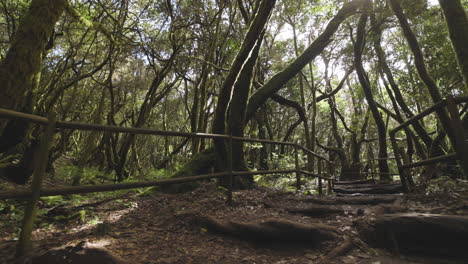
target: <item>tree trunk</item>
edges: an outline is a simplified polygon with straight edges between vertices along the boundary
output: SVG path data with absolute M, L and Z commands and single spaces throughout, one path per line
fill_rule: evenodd
M 460 69 L 463 75 L 465 82 L 465 94 L 468 93 L 468 19 L 466 11 L 462 5 L 460 0 L 438 0 L 441 6 L 444 13 L 447 24 L 449 30 L 450 38 L 457 56 Z
M 365 28 L 367 21 L 367 13 L 363 13 L 360 18 L 358 25 L 357 37 L 356 42 L 354 48 L 355 57 L 354 59 L 356 71 L 370 109 L 374 118 L 378 130 L 379 144 L 379 160 L 378 162 L 379 166 L 380 178 L 385 181 L 390 181 L 390 176 L 383 174 L 389 172 L 388 164 L 386 158 L 389 156 L 387 155 L 386 128 L 384 122 L 375 102 L 370 84 L 362 64 L 362 55 L 364 46 L 365 38 Z
M 79 171 L 73 178 L 72 186 L 76 186 L 79 185 L 84 173 L 84 168 L 88 162 L 93 156 L 92 154 L 96 148 L 96 144 L 98 137 L 101 133 L 98 131 L 90 131 L 85 140 L 84 139 L 83 149 L 80 154 L 79 160 L 78 160 L 77 164 Z M 94 113 L 93 124 L 101 124 L 103 119 L 103 115 L 105 102 L 105 89 L 103 89 L 100 100 L 99 104 Z
M 62 0 L 53 1 L 47 0 L 32 0 L 28 10 L 24 17 L 21 21 L 9 49 L 6 54 L 5 58 L 0 62 L 0 82 L 2 86 L 0 90 L 0 108 L 10 109 L 22 112 L 32 112 L 33 106 L 33 94 L 39 82 L 41 69 L 44 55 L 53 33 L 55 25 L 61 15 L 65 9 L 66 1 Z M 24 121 L 18 121 L 15 120 L 7 122 L 0 122 L 0 152 L 3 152 L 15 146 L 23 141 L 28 132 L 29 123 Z M 14 173 L 6 172 L 7 176 L 15 178 L 14 180 L 21 183 L 25 183 L 31 174 L 32 170 L 31 161 L 32 163 L 31 153 L 25 153 L 20 163 L 11 167 L 11 170 L 18 170 Z M 31 151 L 34 149 L 33 143 L 25 143 L 27 149 Z
M 331 38 L 337 30 L 341 23 L 348 17 L 356 13 L 357 9 L 362 5 L 363 1 L 361 0 L 356 0 L 345 4 L 335 16 L 328 24 L 324 31 L 305 51 L 283 70 L 276 74 L 259 89 L 255 91 L 249 99 L 247 107 L 246 121 L 250 120 L 258 109 L 272 96 L 278 91 L 291 79 L 297 74 L 309 63 L 319 55 L 329 43 Z
M 143 127 L 146 123 L 150 115 L 152 108 L 160 101 L 169 93 L 172 87 L 173 83 L 166 84 L 166 87 L 159 93 L 156 92 L 160 86 L 163 82 L 172 67 L 175 58 L 176 50 L 174 50 L 172 55 L 169 60 L 166 61 L 164 66 L 156 75 L 146 93 L 144 101 L 140 107 L 138 115 L 137 120 L 133 127 L 138 128 Z M 118 183 L 122 181 L 128 177 L 128 173 L 125 167 L 126 165 L 128 152 L 135 139 L 136 134 L 127 134 L 123 136 L 121 146 L 118 153 L 118 158 L 117 163 L 115 167 L 115 171 Z
M 266 136 L 266 130 L 265 126 L 266 120 L 266 114 L 264 110 L 262 109 L 261 111 L 257 112 L 256 120 L 258 125 L 258 135 L 259 139 L 267 139 Z M 267 148 L 270 147 L 266 144 L 262 144 L 262 146 L 259 150 L 258 161 L 258 168 L 261 170 L 268 170 L 268 165 L 267 161 L 268 157 L 268 153 Z
M 245 119 L 245 108 L 247 104 L 248 95 L 249 95 L 253 70 L 257 60 L 265 31 L 262 31 L 249 57 L 243 67 L 234 85 L 232 97 L 228 109 L 227 131 L 229 135 L 240 137 L 244 137 Z M 245 161 L 243 148 L 244 142 L 234 140 L 232 143 L 232 165 L 234 171 L 245 171 L 247 168 Z M 253 181 L 253 177 L 235 177 L 234 186 L 241 188 L 247 188 Z M 223 180 L 221 184 L 225 184 Z
M 35 75 L 40 71 L 43 59 L 44 52 L 53 32 L 55 24 L 65 9 L 66 0 L 32 0 L 28 11 L 22 20 L 16 33 L 13 41 L 4 59 L 0 64 L 0 83 L 2 83 L 2 88 L 0 91 L 0 108 L 4 108 L 16 110 L 23 108 L 26 103 L 27 94 L 33 90 Z M 3 121 L 0 127 L 0 133 L 4 127 Z
M 407 40 L 409 46 L 414 56 L 416 68 L 419 74 L 420 78 L 427 88 L 432 99 L 434 103 L 442 101 L 442 96 L 435 82 L 429 74 L 426 67 L 424 63 L 424 58 L 421 49 L 414 33 L 411 28 L 398 0 L 389 0 L 390 5 L 393 11 L 398 19 L 404 35 Z M 447 111 L 445 108 L 441 108 L 436 111 L 437 115 L 453 146 L 455 146 L 456 143 L 450 123 L 450 119 Z
M 239 73 L 257 41 L 259 36 L 267 22 L 271 11 L 274 7 L 275 1 L 264 0 L 261 4 L 261 7 L 253 20 L 243 41 L 239 52 L 233 62 L 228 74 L 224 80 L 220 90 L 213 123 L 213 133 L 218 134 L 225 134 L 225 121 L 228 105 L 231 99 L 231 93 L 235 82 Z M 223 144 L 215 143 L 217 151 L 225 157 Z
M 242 136 L 243 134 L 245 119 L 245 107 L 241 108 L 241 104 L 245 106 L 249 92 L 253 66 L 254 66 L 259 52 L 254 50 L 256 45 L 258 49 L 261 42 L 260 38 L 269 18 L 276 1 L 263 0 L 260 5 L 259 9 L 251 23 L 248 31 L 242 43 L 242 45 L 221 87 L 215 112 L 215 116 L 213 122 L 213 133 L 218 134 L 225 134 L 227 130 L 231 135 L 237 135 Z M 233 141 L 233 169 L 245 170 L 246 168 L 244 161 L 242 142 Z M 217 170 L 223 171 L 226 167 L 226 149 L 224 140 L 214 140 L 215 148 L 217 155 Z M 244 180 L 241 181 L 240 177 L 236 177 L 236 181 L 234 184 L 238 187 L 246 187 Z M 226 129 L 226 117 L 229 116 L 228 129 Z M 221 179 L 221 184 L 227 184 L 227 179 Z
M 395 80 L 386 60 L 386 55 L 381 45 L 381 40 L 382 30 L 375 20 L 375 14 L 371 18 L 372 29 L 375 34 L 373 46 L 375 51 L 377 55 L 379 66 L 382 70 L 386 77 L 395 96 L 394 98 L 406 115 L 407 118 L 411 118 L 415 115 L 413 113 L 407 105 Z M 419 121 L 412 124 L 412 125 L 416 132 L 422 140 L 426 146 L 426 149 L 429 149 L 432 145 L 432 140 L 428 133 L 422 126 Z M 394 105 L 395 110 L 399 116 L 399 111 L 396 105 Z
M 307 110 L 305 102 L 304 85 L 303 75 L 299 73 L 298 79 L 299 77 L 299 87 L 300 91 L 301 105 L 304 110 L 304 118 L 303 122 L 304 130 L 304 135 L 306 144 L 306 148 L 312 150 L 312 139 L 310 135 L 309 123 L 308 119 Z M 290 23 L 293 29 L 293 35 L 295 54 L 297 56 L 299 56 L 299 50 L 297 42 L 297 37 L 296 28 L 294 23 Z M 313 165 L 313 156 L 309 153 L 307 153 L 307 171 L 312 171 Z

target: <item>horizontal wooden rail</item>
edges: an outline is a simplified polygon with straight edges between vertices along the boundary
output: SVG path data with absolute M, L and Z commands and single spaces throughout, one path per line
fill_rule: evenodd
M 463 133 L 463 127 L 456 104 L 468 102 L 468 96 L 460 96 L 455 98 L 450 95 L 446 98 L 438 102 L 402 123 L 398 126 L 390 131 L 389 133 L 399 172 L 402 185 L 406 191 L 411 191 L 411 185 L 415 184 L 410 174 L 406 172 L 406 169 L 419 167 L 445 161 L 459 159 L 461 160 L 462 166 L 466 176 L 468 173 L 468 155 L 467 149 L 468 147 L 465 141 L 466 139 Z M 417 162 L 407 164 L 403 164 L 402 160 L 404 160 L 399 152 L 399 148 L 397 143 L 396 136 L 397 132 L 414 123 L 428 115 L 443 107 L 446 107 L 450 115 L 450 120 L 448 120 L 454 132 L 454 138 L 451 142 L 456 151 L 457 154 L 451 154 L 432 158 Z
M 71 186 L 56 188 L 45 189 L 41 190 L 40 196 L 42 197 L 60 195 L 81 194 L 85 193 L 102 192 L 129 189 L 149 187 L 170 184 L 174 184 L 191 182 L 206 179 L 217 178 L 227 176 L 230 174 L 227 172 L 223 172 L 221 173 L 216 173 L 194 176 L 165 179 L 154 181 L 143 182 L 125 183 L 109 184 L 95 185 L 75 186 Z M 21 199 L 30 197 L 31 193 L 31 190 L 23 191 L 8 191 L 0 192 L 0 199 Z
M 294 146 L 297 144 L 295 143 L 290 142 L 272 141 L 274 140 L 258 139 L 249 138 L 237 137 L 233 136 L 232 139 L 237 141 L 248 142 L 257 143 L 272 144 L 283 145 Z
M 100 131 L 120 133 L 124 133 L 144 135 L 156 135 L 165 136 L 188 137 L 210 138 L 219 139 L 229 139 L 229 135 L 223 135 L 203 133 L 191 133 L 187 132 L 167 131 L 145 128 L 135 128 L 114 126 L 94 124 L 83 123 L 71 122 L 57 122 L 57 128 L 68 129 L 73 129 L 89 131 Z
M 262 139 L 258 139 L 239 137 L 232 137 L 228 135 L 203 133 L 178 132 L 176 131 L 167 131 L 145 128 L 134 128 L 115 126 L 85 123 L 61 121 L 57 121 L 56 126 L 57 128 L 82 130 L 87 131 L 102 131 L 120 133 L 138 134 L 145 135 L 156 135 L 167 136 L 188 137 L 209 138 L 218 139 L 230 139 L 238 141 L 247 142 L 271 144 L 295 146 L 296 145 L 304 151 L 313 155 L 320 159 L 330 162 L 328 159 L 295 143 L 289 142 L 285 142 Z M 48 125 L 48 119 L 43 117 L 14 111 L 0 108 L 0 118 L 17 119 L 39 124 L 44 125 Z
M 407 126 L 414 123 L 428 115 L 432 113 L 436 110 L 446 105 L 446 101 L 444 100 L 442 100 L 428 108 L 410 118 L 405 121 L 395 128 L 390 131 L 390 134 L 394 134 L 400 130 L 404 129 Z
M 408 119 L 395 128 L 390 131 L 390 134 L 394 134 L 405 127 L 412 124 L 416 122 L 422 118 L 432 113 L 438 109 L 447 105 L 447 103 L 446 99 L 443 99 L 414 116 Z M 460 96 L 458 97 L 453 98 L 453 99 L 456 104 L 462 103 L 468 101 L 468 96 Z
M 258 175 L 267 174 L 286 173 L 284 174 L 290 173 L 294 173 L 297 171 L 294 169 L 285 169 L 281 170 L 277 170 L 259 171 L 235 171 L 234 170 L 233 175 L 238 176 L 243 176 Z
M 359 172 L 359 174 L 371 174 L 386 175 L 400 175 L 397 173 L 387 173 L 371 172 Z M 358 172 L 342 172 L 340 173 L 347 174 L 354 174 Z
M 300 173 L 315 177 L 325 180 L 333 180 L 332 178 L 326 177 L 325 177 L 321 175 L 306 171 L 302 170 L 300 170 Z
M 455 160 L 457 159 L 457 155 L 456 153 L 452 153 L 454 154 L 445 155 L 432 158 L 417 162 L 406 164 L 402 165 L 400 168 L 406 169 L 410 168 L 419 167 L 432 164 L 439 162 L 447 161 L 451 160 Z
M 233 178 L 236 176 L 242 176 L 260 174 L 285 173 L 296 173 L 297 183 L 298 190 L 300 187 L 300 175 L 297 150 L 300 148 L 306 152 L 326 161 L 331 162 L 325 158 L 295 143 L 275 141 L 271 140 L 236 137 L 229 135 L 167 131 L 145 128 L 132 128 L 97 124 L 57 121 L 52 117 L 50 120 L 46 118 L 34 115 L 17 112 L 0 108 L 0 118 L 13 119 L 44 125 L 49 127 L 54 126 L 49 130 L 52 138 L 55 128 L 62 129 L 72 129 L 88 131 L 103 131 L 119 133 L 187 137 L 209 138 L 221 140 L 226 140 L 229 145 L 228 158 L 228 171 L 224 172 L 193 176 L 167 179 L 155 181 L 143 182 L 110 184 L 87 186 L 71 186 L 59 188 L 41 190 L 41 184 L 33 185 L 32 190 L 0 192 L 0 199 L 17 199 L 32 198 L 29 204 L 31 215 L 25 214 L 24 223 L 34 223 L 35 217 L 34 211 L 37 207 L 37 201 L 40 196 L 48 196 L 78 194 L 111 191 L 173 184 L 190 182 L 205 179 L 224 177 L 228 177 L 229 182 L 227 194 L 227 200 L 228 204 L 232 204 Z M 233 140 L 244 142 L 250 142 L 268 144 L 275 144 L 295 147 L 295 169 L 291 169 L 267 171 L 248 171 L 234 172 L 232 169 L 232 144 Z M 21 231 L 18 256 L 26 254 L 27 249 L 31 243 L 32 224 L 30 228 L 23 227 Z M 38 154 L 48 158 L 49 149 Z M 37 164 L 46 166 L 46 160 Z M 35 175 L 33 181 L 42 178 Z M 319 180 L 319 189 L 321 194 L 321 181 Z M 35 173 L 39 169 L 36 166 Z M 302 173 L 315 175 L 307 172 Z
M 224 177 L 230 175 L 229 171 L 228 172 L 215 173 L 202 175 L 175 178 L 144 182 L 124 183 L 80 186 L 71 186 L 56 188 L 42 189 L 40 195 L 42 197 L 60 195 L 80 194 L 87 193 L 112 191 L 130 189 L 149 187 L 172 184 L 184 183 L 207 179 Z M 295 173 L 296 169 L 286 169 L 282 170 L 254 171 L 235 171 L 231 173 L 236 176 L 241 176 L 258 175 L 280 173 Z M 0 199 L 22 199 L 29 198 L 31 194 L 31 190 L 23 190 L 19 191 L 6 191 L 0 192 Z M 330 178 L 328 178 L 305 171 L 301 171 L 301 173 L 308 174 L 327 180 Z
M 298 148 L 299 148 L 305 152 L 310 154 L 320 159 L 325 161 L 330 164 L 333 164 L 333 162 L 322 156 L 304 147 L 297 144 Z
M 0 117 L 2 118 L 20 120 L 28 121 L 34 123 L 38 124 L 45 125 L 49 124 L 49 120 L 47 118 L 35 115 L 29 114 L 24 113 L 6 109 L 0 108 Z
M 358 163 L 351 163 L 354 164 L 362 164 L 367 163 L 372 161 L 387 160 L 394 160 L 397 158 L 393 157 L 390 157 L 386 158 L 377 158 L 369 160 L 362 161 Z M 341 164 L 337 164 L 338 165 L 335 165 L 339 167 L 343 165 Z

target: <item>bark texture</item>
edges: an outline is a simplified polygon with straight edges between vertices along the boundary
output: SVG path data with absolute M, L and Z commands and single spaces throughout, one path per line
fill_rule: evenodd
M 365 28 L 367 21 L 368 16 L 367 13 L 361 14 L 358 24 L 357 37 L 354 49 L 354 55 L 355 53 L 354 62 L 356 71 L 370 109 L 374 118 L 378 130 L 379 144 L 379 172 L 383 174 L 380 175 L 381 179 L 387 181 L 391 179 L 388 176 L 384 174 L 389 172 L 388 164 L 386 158 L 388 157 L 387 150 L 386 136 L 387 136 L 385 124 L 376 104 L 369 81 L 364 69 L 362 61 L 362 55 L 365 43 Z
M 468 93 L 468 19 L 466 11 L 463 7 L 460 0 L 438 0 L 441 6 L 444 13 L 447 24 L 449 30 L 450 38 L 457 56 L 458 62 L 465 81 L 465 93 Z
M 322 34 L 316 39 L 312 43 L 305 51 L 283 70 L 276 74 L 269 80 L 249 98 L 249 101 L 247 106 L 246 121 L 250 120 L 258 109 L 272 96 L 278 91 L 291 79 L 301 71 L 308 63 L 316 58 L 330 42 L 331 38 L 337 30 L 341 23 L 348 17 L 356 13 L 357 9 L 362 5 L 363 1 L 361 0 L 355 0 L 344 5 L 331 21 L 330 21 Z
M 443 99 L 441 94 L 434 80 L 429 74 L 427 69 L 425 65 L 423 54 L 418 41 L 415 35 L 410 26 L 407 18 L 403 11 L 399 0 L 389 0 L 390 5 L 398 20 L 402 29 L 403 33 L 414 56 L 415 61 L 415 65 L 418 72 L 420 78 L 427 88 L 430 95 L 435 104 Z M 456 144 L 452 129 L 451 130 L 450 120 L 446 108 L 441 108 L 436 111 L 439 119 L 444 129 L 447 133 L 451 141 L 452 145 Z
M 16 110 L 21 110 L 25 106 L 28 95 L 34 88 L 35 75 L 39 72 L 42 64 L 44 51 L 54 30 L 54 26 L 65 9 L 66 0 L 33 0 L 30 5 L 28 12 L 21 21 L 12 43 L 4 59 L 0 64 L 0 82 L 2 85 L 0 92 L 0 108 L 4 108 Z M 0 133 L 3 129 L 5 124 L 3 121 L 0 125 Z

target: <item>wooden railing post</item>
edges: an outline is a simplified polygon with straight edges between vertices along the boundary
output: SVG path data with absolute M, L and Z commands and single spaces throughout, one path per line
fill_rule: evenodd
M 398 145 L 396 141 L 395 134 L 395 130 L 394 130 L 389 133 L 395 158 L 396 161 L 399 174 L 401 183 L 403 188 L 405 192 L 407 192 L 411 191 L 408 186 L 407 183 L 407 178 L 406 171 L 402 166 L 402 159 L 400 154 Z
M 405 180 L 408 190 L 412 190 L 413 189 L 415 185 L 412 175 L 411 171 L 406 168 L 405 169 L 405 174 L 406 178 Z M 405 148 L 400 147 L 399 150 L 400 157 L 402 158 L 403 162 L 403 164 L 409 164 L 410 162 L 409 158 L 407 154 L 404 149 Z
M 23 256 L 30 252 L 32 248 L 32 233 L 37 212 L 37 204 L 40 197 L 41 187 L 44 176 L 48 163 L 49 151 L 52 144 L 56 121 L 55 116 L 49 116 L 49 122 L 41 138 L 39 151 L 35 153 L 35 160 L 34 169 L 31 187 L 31 195 L 30 200 L 25 210 L 21 232 L 17 247 L 16 256 L 19 257 Z
M 333 178 L 331 164 L 330 162 L 324 161 L 324 171 L 325 169 L 328 173 L 328 179 L 330 180 L 327 180 L 327 194 L 331 194 L 332 192 L 332 184 Z
M 297 191 L 299 191 L 301 186 L 301 177 L 299 163 L 299 156 L 298 154 L 299 148 L 297 144 L 295 144 L 294 147 L 295 156 L 295 160 L 296 178 L 296 185 Z
M 228 140 L 227 162 L 227 167 L 229 175 L 228 176 L 228 184 L 227 203 L 230 205 L 234 204 L 233 203 L 232 196 L 234 180 L 233 169 L 232 153 L 233 141 L 232 135 L 231 135 Z
M 460 118 L 459 112 L 452 96 L 450 95 L 446 97 L 448 111 L 450 114 L 450 123 L 452 128 L 456 143 L 453 147 L 457 153 L 459 159 L 466 179 L 468 176 L 468 144 L 466 141 L 464 133 L 464 128 L 462 122 Z
M 322 179 L 320 178 L 318 178 L 318 189 L 319 195 L 322 195 L 323 193 Z M 321 175 L 322 173 L 322 161 L 320 158 L 318 161 L 318 175 L 323 176 Z

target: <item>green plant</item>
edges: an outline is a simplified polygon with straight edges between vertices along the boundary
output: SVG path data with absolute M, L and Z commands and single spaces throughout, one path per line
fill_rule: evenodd
M 447 176 L 441 176 L 441 177 L 431 180 L 426 190 L 426 194 L 440 194 L 461 193 L 468 193 L 468 181 L 460 180 L 459 179 L 455 180 Z

